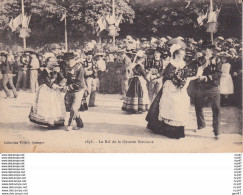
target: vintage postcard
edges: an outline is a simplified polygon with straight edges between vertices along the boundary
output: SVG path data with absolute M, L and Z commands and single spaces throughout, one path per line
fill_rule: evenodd
M 211 153 L 242 152 L 242 0 L 159 0 L 155 1 L 133 0 L 40 0 L 1 0 L 0 5 L 0 148 L 0 153 Z

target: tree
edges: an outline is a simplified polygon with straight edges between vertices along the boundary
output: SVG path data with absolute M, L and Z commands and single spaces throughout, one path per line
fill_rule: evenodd
M 166 35 L 175 36 L 191 36 L 196 37 L 209 36 L 206 32 L 206 28 L 203 26 L 199 26 L 197 19 L 198 17 L 198 13 L 205 13 L 209 5 L 210 0 L 172 0 L 174 1 L 162 0 L 147 1 L 145 0 L 134 0 L 132 5 L 135 11 L 136 15 L 133 26 L 131 26 L 131 31 L 127 33 L 135 32 L 137 36 L 145 36 L 149 37 L 154 36 L 162 36 Z M 237 10 L 234 0 L 214 0 L 214 4 L 222 8 L 219 17 L 219 26 L 218 33 L 222 35 L 222 34 L 240 37 L 241 21 L 242 21 L 241 16 Z M 187 6 L 189 1 L 191 3 Z
M 74 38 L 78 36 L 86 37 L 90 37 L 95 36 L 94 33 L 96 22 L 100 16 L 111 12 L 112 8 L 112 0 L 40 0 L 25 0 L 25 10 L 28 15 L 32 15 L 30 26 L 32 30 L 32 34 L 34 34 L 36 39 L 40 38 L 41 41 L 48 41 L 48 35 L 51 40 L 57 41 L 62 38 L 63 34 L 63 24 L 59 21 L 63 13 L 67 13 L 68 29 L 69 34 Z M 5 32 L 10 29 L 8 29 L 8 24 L 11 18 L 18 16 L 21 12 L 21 0 L 2 0 L 0 3 L 0 29 Z M 129 0 L 115 0 L 116 6 L 116 14 L 123 14 L 122 22 L 132 22 L 135 16 L 135 12 L 129 4 Z M 40 35 L 40 29 L 42 32 Z M 30 39 L 33 39 L 31 35 Z

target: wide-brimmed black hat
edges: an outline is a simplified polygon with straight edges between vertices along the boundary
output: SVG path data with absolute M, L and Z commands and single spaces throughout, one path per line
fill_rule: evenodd
M 59 54 L 61 55 L 57 55 L 56 58 L 59 59 L 64 59 L 64 54 Z
M 72 52 L 68 52 L 64 53 L 63 59 L 64 58 L 66 60 L 74 59 L 75 57 L 74 53 Z
M 210 40 L 204 40 L 202 43 L 201 47 L 204 49 L 214 49 L 215 48 L 215 44 L 214 46 Z
M 33 51 L 27 51 L 24 53 L 31 55 L 36 55 L 38 58 L 39 54 L 37 52 Z
M 5 58 L 8 54 L 8 52 L 6 51 L 0 51 L 0 56 L 5 56 Z
M 154 52 L 159 52 L 161 55 L 163 53 L 163 49 L 161 47 L 157 47 Z
M 97 52 L 99 53 L 95 53 L 95 55 L 96 57 L 101 56 L 102 57 L 106 55 L 103 51 L 103 53 L 101 52 Z
M 136 55 L 137 52 L 136 51 L 132 49 L 133 50 L 126 50 L 126 54 L 131 55 Z
M 122 54 L 126 53 L 127 50 L 125 49 L 120 49 L 115 52 L 118 54 Z
M 94 55 L 94 52 L 90 50 L 91 51 L 87 51 L 86 50 L 85 55 Z
M 195 55 L 195 53 L 191 50 L 187 50 L 186 52 L 186 56 L 187 56 L 191 57 Z
M 218 55 L 219 57 L 230 58 L 232 57 L 229 53 L 225 52 L 220 52 Z

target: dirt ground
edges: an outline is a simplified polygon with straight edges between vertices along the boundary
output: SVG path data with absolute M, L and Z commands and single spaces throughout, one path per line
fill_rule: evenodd
M 189 123 L 186 127 L 186 137 L 179 140 L 170 139 L 163 136 L 153 134 L 150 130 L 146 129 L 146 120 L 145 122 L 146 113 L 142 114 L 128 114 L 121 110 L 122 102 L 119 95 L 104 95 L 98 94 L 96 100 L 97 107 L 91 108 L 87 111 L 81 113 L 84 124 L 84 128 L 80 130 L 66 131 L 64 126 L 58 129 L 50 129 L 29 122 L 28 117 L 35 95 L 28 92 L 20 91 L 20 96 L 16 99 L 12 98 L 6 99 L 3 91 L 0 91 L 0 152 L 41 153 L 47 152 L 60 153 L 70 152 L 75 153 L 89 152 L 104 153 L 110 152 L 121 153 L 176 153 L 221 152 L 238 152 L 242 151 L 242 135 L 241 131 L 242 127 L 241 120 L 242 113 L 240 109 L 233 107 L 225 107 L 221 109 L 221 139 L 216 141 L 212 131 L 212 113 L 210 108 L 205 108 L 205 117 L 208 128 L 203 131 L 195 133 L 196 125 L 195 109 L 191 106 Z M 67 112 L 67 120 L 69 114 Z

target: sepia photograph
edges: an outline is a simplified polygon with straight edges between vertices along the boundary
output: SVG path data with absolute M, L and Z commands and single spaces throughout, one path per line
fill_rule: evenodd
M 0 0 L 0 153 L 223 153 L 242 152 L 242 0 Z

